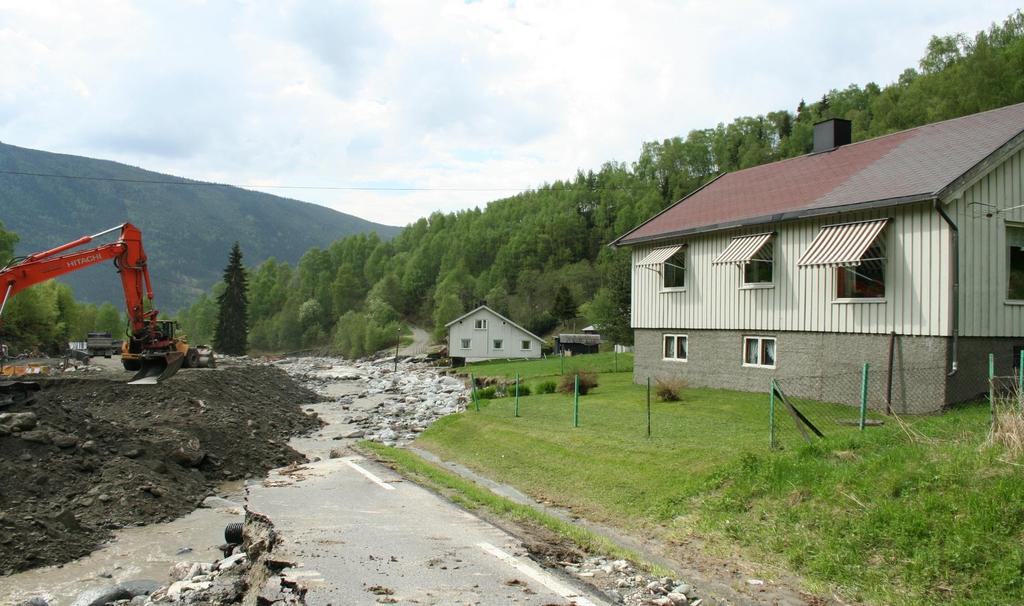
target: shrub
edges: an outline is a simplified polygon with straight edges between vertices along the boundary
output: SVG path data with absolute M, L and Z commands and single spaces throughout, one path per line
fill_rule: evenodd
M 688 386 L 686 380 L 674 378 L 672 379 L 657 379 L 655 391 L 657 398 L 662 401 L 672 402 L 681 400 L 681 391 Z
M 493 385 L 477 389 L 477 397 L 480 399 L 493 399 L 499 397 L 497 387 Z
M 557 383 L 552 380 L 547 380 L 539 383 L 535 386 L 536 393 L 541 394 L 546 394 L 555 393 L 557 389 Z
M 531 390 L 529 386 L 524 383 L 520 383 L 518 387 L 518 394 L 521 396 L 528 396 L 531 394 Z M 514 395 L 515 393 L 515 383 L 514 383 L 508 387 L 508 393 Z
M 581 370 L 574 374 L 563 375 L 558 386 L 558 390 L 563 393 L 569 394 L 573 394 L 575 389 L 575 377 L 579 376 L 579 393 L 583 395 L 587 394 L 590 390 L 598 386 L 597 375 L 594 371 Z

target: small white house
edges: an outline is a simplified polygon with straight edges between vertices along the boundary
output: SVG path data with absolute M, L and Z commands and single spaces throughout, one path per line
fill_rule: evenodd
M 449 353 L 455 366 L 461 363 L 497 359 L 522 358 L 541 358 L 543 340 L 519 325 L 486 306 L 482 305 L 447 324 Z

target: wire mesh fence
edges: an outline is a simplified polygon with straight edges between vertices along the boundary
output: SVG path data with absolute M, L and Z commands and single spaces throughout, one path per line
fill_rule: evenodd
M 840 439 L 852 437 L 859 432 L 884 425 L 896 414 L 934 412 L 942 408 L 945 369 L 941 367 L 899 368 L 897 372 L 875 371 L 865 362 L 859 367 L 849 367 L 825 374 L 773 379 L 769 389 L 769 443 L 772 448 L 792 448 L 824 439 Z

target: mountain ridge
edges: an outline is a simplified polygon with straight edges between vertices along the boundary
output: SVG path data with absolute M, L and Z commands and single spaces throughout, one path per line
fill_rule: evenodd
M 16 253 L 21 255 L 47 249 L 130 221 L 142 230 L 158 308 L 169 313 L 184 307 L 218 281 L 232 243 L 239 240 L 247 267 L 254 267 L 271 257 L 294 264 L 312 247 L 323 247 L 347 235 L 374 231 L 384 241 L 396 235 L 402 228 L 382 225 L 311 203 L 225 185 L 160 173 L 114 161 L 33 149 L 0 142 L 0 220 L 19 236 Z M 63 276 L 61 280 L 71 285 L 78 299 L 93 303 L 110 302 L 122 306 L 120 285 L 110 267 L 105 264 Z

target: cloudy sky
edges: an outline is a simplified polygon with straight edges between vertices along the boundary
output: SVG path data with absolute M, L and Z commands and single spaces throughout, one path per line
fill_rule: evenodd
M 236 184 L 378 189 L 266 189 L 380 222 L 403 225 L 433 211 L 470 207 L 613 160 L 634 161 L 643 141 L 665 138 L 748 115 L 796 106 L 801 98 L 816 99 L 826 90 L 874 81 L 884 85 L 918 62 L 931 34 L 978 31 L 1012 13 L 1015 3 L 996 0 L 979 4 L 955 0 L 848 2 L 710 0 L 605 2 L 512 1 L 480 2 L 414 1 L 95 1 L 0 0 L 0 141 L 25 147 L 111 159 L 180 176 Z

